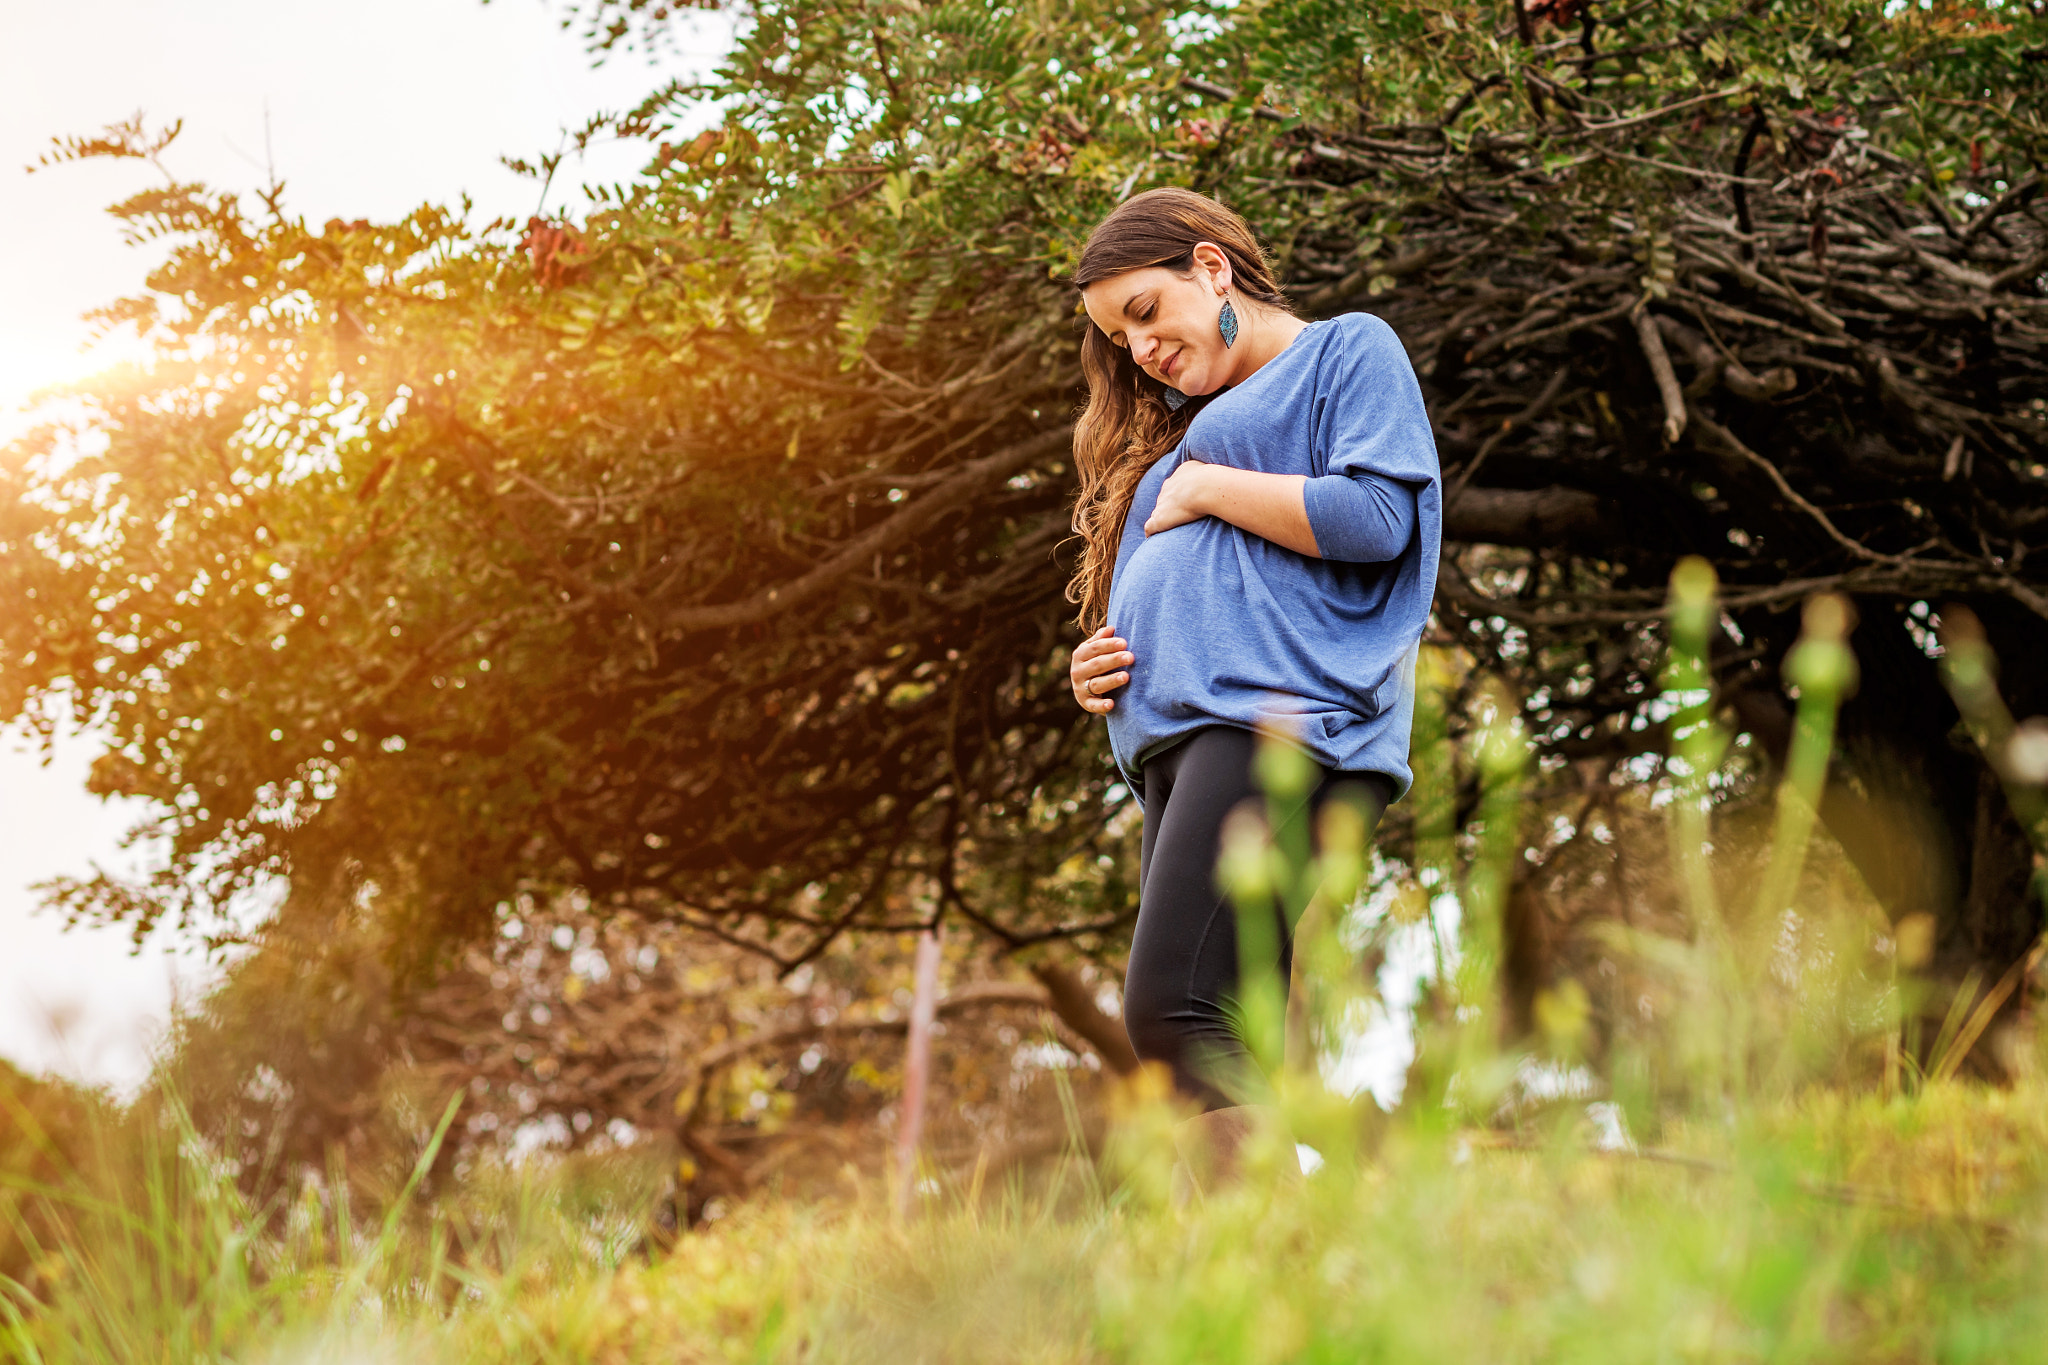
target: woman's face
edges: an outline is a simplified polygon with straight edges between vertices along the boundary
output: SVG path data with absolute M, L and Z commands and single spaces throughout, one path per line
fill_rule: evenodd
M 1164 267 L 1149 267 L 1126 272 L 1091 284 L 1081 292 L 1087 316 L 1115 343 L 1129 349 L 1134 362 L 1153 378 L 1192 397 L 1212 393 L 1231 381 L 1232 362 L 1219 330 L 1218 318 L 1230 280 L 1229 260 L 1211 243 L 1196 246 L 1190 275 L 1184 277 Z

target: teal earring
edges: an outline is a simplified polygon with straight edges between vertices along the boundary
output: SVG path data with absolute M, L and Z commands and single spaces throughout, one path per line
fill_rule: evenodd
M 1239 331 L 1238 318 L 1230 301 L 1226 296 L 1220 312 L 1218 322 L 1220 334 L 1227 349 L 1233 346 Z

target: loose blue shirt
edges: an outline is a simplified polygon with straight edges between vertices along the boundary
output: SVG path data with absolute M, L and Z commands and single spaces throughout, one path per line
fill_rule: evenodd
M 1403 795 L 1413 780 L 1408 761 L 1416 652 L 1431 606 L 1442 534 L 1442 490 L 1434 441 L 1413 367 L 1391 327 L 1362 312 L 1309 324 L 1284 351 L 1202 408 L 1175 449 L 1150 468 L 1135 493 L 1114 567 L 1108 621 L 1137 658 L 1108 718 L 1113 753 L 1135 793 L 1143 762 L 1199 728 L 1219 723 L 1286 734 L 1332 771 L 1384 773 Z M 1269 473 L 1306 476 L 1305 509 L 1322 558 L 1305 556 L 1211 516 L 1148 537 L 1142 532 L 1168 475 L 1189 459 Z

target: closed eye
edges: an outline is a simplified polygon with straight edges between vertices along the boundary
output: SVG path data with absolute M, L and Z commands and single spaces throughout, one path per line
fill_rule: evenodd
M 1150 322 L 1157 313 L 1156 297 L 1145 304 L 1141 312 L 1134 312 L 1131 304 L 1127 303 L 1124 308 L 1125 315 L 1139 322 Z M 1120 331 L 1110 335 L 1110 339 L 1116 346 L 1129 350 L 1129 342 L 1128 335 Z

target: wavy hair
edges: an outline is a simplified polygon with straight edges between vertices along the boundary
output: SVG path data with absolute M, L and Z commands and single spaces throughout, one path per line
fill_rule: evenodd
M 1148 375 L 1091 320 L 1085 324 L 1080 356 L 1089 396 L 1075 426 L 1073 449 L 1080 486 L 1070 526 L 1083 543 L 1080 562 L 1066 592 L 1083 628 L 1092 632 L 1105 622 L 1116 553 L 1138 484 L 1153 462 L 1172 449 L 1203 404 L 1194 398 L 1175 412 L 1165 402 L 1166 386 Z M 1277 284 L 1267 255 L 1245 220 L 1216 200 L 1180 187 L 1149 190 L 1120 204 L 1090 232 L 1073 281 L 1079 290 L 1132 270 L 1161 266 L 1186 278 L 1192 274 L 1194 248 L 1205 241 L 1219 248 L 1231 265 L 1233 293 L 1264 307 L 1292 313 L 1291 305 Z

